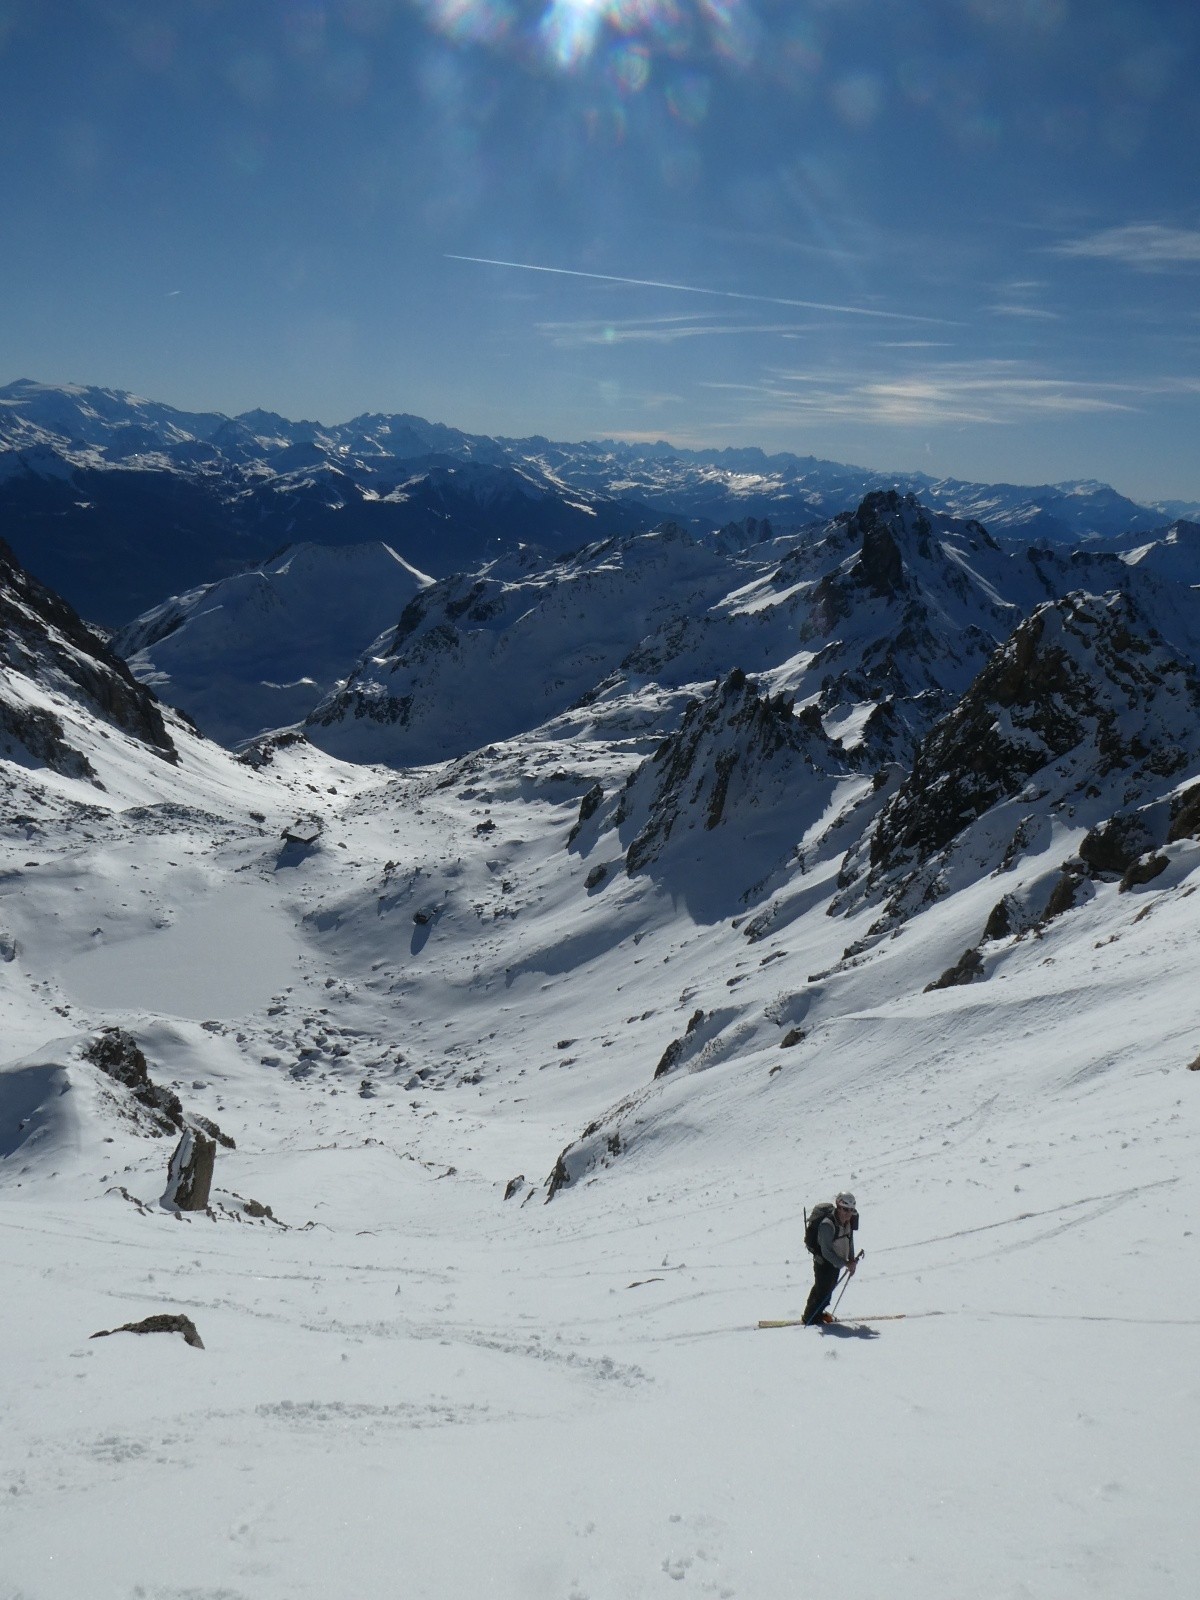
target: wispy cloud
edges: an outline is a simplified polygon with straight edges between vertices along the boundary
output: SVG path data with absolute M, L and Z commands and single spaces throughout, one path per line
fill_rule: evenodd
M 781 323 L 768 324 L 744 321 L 719 322 L 700 315 L 686 316 L 677 316 L 608 322 L 592 320 L 537 323 L 537 329 L 559 348 L 575 348 L 594 345 L 605 346 L 646 343 L 667 345 L 689 339 L 732 336 L 767 335 L 778 337 L 796 337 L 815 330 L 817 324 Z
M 997 303 L 986 308 L 992 315 L 1035 320 L 1051 321 L 1060 320 L 1058 313 L 1034 306 L 1017 303 Z
M 1200 265 L 1200 230 L 1179 228 L 1150 223 L 1139 223 L 1110 228 L 1051 246 L 1053 253 L 1070 257 L 1108 260 L 1143 270 L 1160 270 L 1172 267 Z
M 802 415 L 896 427 L 972 424 L 1004 425 L 1042 417 L 1131 412 L 1154 388 L 1073 380 L 1034 373 L 1010 362 L 952 363 L 890 377 L 852 379 L 828 372 L 776 371 L 753 384 L 717 383 L 705 386 L 756 397 L 760 405 L 753 420 L 758 426 Z
M 713 297 L 742 302 L 774 305 L 841 316 L 860 317 L 912 323 L 951 325 L 947 319 L 846 304 L 830 303 L 757 294 L 656 280 L 651 280 L 542 265 L 448 253 L 445 259 L 527 272 L 533 272 L 586 280 Z

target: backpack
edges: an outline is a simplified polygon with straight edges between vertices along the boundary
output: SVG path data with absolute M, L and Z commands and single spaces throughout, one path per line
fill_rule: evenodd
M 818 1239 L 818 1230 L 821 1222 L 827 1219 L 835 1220 L 835 1204 L 828 1202 L 822 1202 L 815 1206 L 812 1211 L 807 1213 L 804 1234 L 804 1243 L 807 1250 L 816 1257 L 821 1255 Z M 858 1215 L 856 1211 L 851 1218 L 851 1250 L 853 1234 L 858 1225 Z

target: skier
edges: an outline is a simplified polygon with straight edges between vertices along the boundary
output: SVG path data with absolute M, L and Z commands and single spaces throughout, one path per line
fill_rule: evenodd
M 857 1264 L 853 1247 L 853 1234 L 859 1222 L 854 1194 L 843 1191 L 838 1194 L 834 1202 L 818 1205 L 809 1216 L 805 1233 L 805 1242 L 814 1257 L 814 1282 L 802 1319 L 805 1326 L 831 1320 L 826 1312 L 842 1269 L 853 1275 Z

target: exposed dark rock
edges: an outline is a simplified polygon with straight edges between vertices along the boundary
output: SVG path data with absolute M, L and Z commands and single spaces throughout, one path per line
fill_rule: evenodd
M 0 539 L 0 664 L 21 676 L 77 699 L 103 720 L 140 741 L 161 758 L 174 764 L 179 759 L 154 695 L 134 679 L 126 663 L 114 653 L 102 635 L 85 623 L 67 602 L 37 581 L 19 564 L 9 546 Z M 63 729 L 51 715 L 32 731 L 46 750 L 57 751 L 63 742 Z M 12 725 L 15 708 L 9 706 L 5 721 Z M 67 768 L 40 756 L 61 772 Z M 59 763 L 67 759 L 61 752 L 56 755 Z
M 791 1048 L 802 1042 L 805 1036 L 804 1031 L 797 1027 L 792 1027 L 784 1036 L 780 1042 L 780 1048 Z
M 1136 813 L 1118 813 L 1090 830 L 1079 847 L 1079 855 L 1093 872 L 1123 874 L 1137 858 L 1153 847 L 1156 842 L 1145 817 Z
M 1180 729 L 1200 724 L 1200 686 L 1191 667 L 1172 656 L 1123 593 L 1103 598 L 1077 594 L 1039 608 L 993 656 L 955 709 L 920 743 L 911 774 L 881 814 L 870 844 L 871 867 L 888 871 L 930 858 L 997 802 L 1018 793 L 1034 775 L 1067 757 L 1076 757 L 1076 766 L 1053 774 L 1061 793 L 1122 768 L 1145 780 L 1170 774 L 1187 758 L 1178 743 Z
M 20 759 L 21 750 L 34 760 L 67 777 L 97 781 L 94 769 L 87 758 L 68 743 L 61 719 L 48 709 L 15 704 L 0 695 L 0 754 Z
M 604 799 L 603 786 L 597 782 L 585 793 L 581 800 L 578 818 L 568 836 L 568 846 L 574 842 L 585 824 L 598 810 Z
M 272 765 L 276 754 L 285 749 L 308 743 L 304 734 L 295 730 L 266 734 L 251 742 L 234 757 L 237 761 L 256 770 Z
M 966 949 L 955 965 L 945 970 L 939 978 L 925 986 L 926 993 L 971 983 L 982 975 L 983 963 L 980 951 L 974 947 Z
M 105 1029 L 84 1047 L 82 1055 L 109 1077 L 130 1090 L 135 1101 L 150 1113 L 150 1121 L 156 1132 L 166 1134 L 181 1128 L 183 1124 L 183 1110 L 178 1096 L 168 1089 L 152 1083 L 145 1056 L 131 1035 L 118 1026 Z
M 274 1215 L 271 1207 L 252 1198 L 243 1201 L 243 1210 L 246 1214 L 255 1219 L 264 1219 L 275 1221 Z
M 546 1203 L 550 1202 L 561 1189 L 569 1185 L 571 1181 L 570 1173 L 566 1159 L 567 1150 L 563 1150 L 557 1159 L 549 1178 L 547 1188 Z
M 593 867 L 588 873 L 585 880 L 585 888 L 589 891 L 596 888 L 604 882 L 608 873 L 608 865 L 601 863 Z
M 181 1211 L 204 1211 L 208 1205 L 215 1162 L 216 1142 L 204 1134 L 190 1128 L 185 1130 L 170 1160 L 167 1183 L 162 1199 L 163 1206 Z
M 864 521 L 861 558 L 855 574 L 864 587 L 881 598 L 899 593 L 904 581 L 903 561 L 899 547 L 885 520 L 866 521 L 865 515 L 874 501 L 890 501 L 893 511 L 898 507 L 898 496 L 893 493 L 887 496 L 869 496 L 857 513 Z
M 1166 855 L 1159 853 L 1149 853 L 1132 862 L 1126 869 L 1119 884 L 1119 892 L 1123 893 L 1152 881 L 1166 870 L 1169 863 Z
M 506 1201 L 512 1198 L 524 1188 L 526 1182 L 524 1174 L 520 1174 L 509 1180 L 505 1188 L 504 1197 Z
M 683 1036 L 670 1042 L 664 1051 L 654 1072 L 654 1079 L 662 1078 L 677 1065 L 684 1052 L 687 1040 L 705 1020 L 706 1015 L 703 1009 L 698 1008 L 689 1020 Z
M 998 940 L 1009 936 L 1014 930 L 1011 902 L 1007 896 L 996 903 L 989 915 L 983 933 L 983 941 Z
M 187 1118 L 188 1123 L 225 1148 L 232 1149 L 236 1148 L 235 1140 L 221 1130 L 219 1126 L 212 1119 L 198 1114 L 188 1113 Z
M 1069 870 L 1064 870 L 1053 886 L 1040 920 L 1043 925 L 1075 907 L 1078 902 L 1080 887 L 1084 880 L 1081 872 Z
M 1184 838 L 1194 838 L 1200 835 L 1200 783 L 1192 785 L 1177 797 L 1172 807 L 1171 818 L 1165 842 L 1172 843 Z
M 195 1325 L 190 1318 L 183 1314 L 155 1314 L 135 1323 L 127 1323 L 110 1330 L 100 1330 L 89 1337 L 94 1338 L 105 1337 L 121 1332 L 129 1332 L 138 1334 L 157 1333 L 180 1333 L 188 1345 L 198 1349 L 205 1348 Z

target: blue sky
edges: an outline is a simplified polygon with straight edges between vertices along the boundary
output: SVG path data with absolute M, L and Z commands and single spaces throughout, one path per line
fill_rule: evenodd
M 756 444 L 884 467 L 1020 483 L 1097 476 L 1138 497 L 1200 497 L 1200 7 L 1186 0 L 333 0 L 0 0 L 0 292 L 5 332 L 0 376 L 108 384 L 181 405 L 233 412 L 258 406 L 333 422 L 367 410 L 407 411 L 488 433 L 666 438 L 689 445 Z

